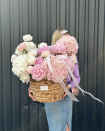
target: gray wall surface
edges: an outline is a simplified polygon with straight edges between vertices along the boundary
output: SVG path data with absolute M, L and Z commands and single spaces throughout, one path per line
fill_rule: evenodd
M 14 52 L 16 47 L 22 40 L 22 36 L 29 33 L 33 36 L 35 43 L 46 42 L 49 44 L 51 43 L 51 37 L 53 33 L 57 28 L 61 27 L 68 30 L 72 36 L 75 36 L 77 40 L 79 45 L 79 49 L 78 56 L 81 81 L 80 85 L 84 90 L 88 91 L 101 100 L 105 103 L 105 40 L 105 0 L 0 0 L 0 131 L 48 131 L 48 126 L 44 106 L 45 105 L 37 102 L 33 102 L 28 96 L 28 85 L 21 82 L 11 71 L 12 65 L 10 61 L 11 56 Z M 78 98 L 81 101 L 78 103 L 74 102 L 73 111 L 73 120 L 72 124 L 73 128 L 73 131 L 105 131 L 105 106 L 98 102 L 94 100 L 88 95 L 83 96 L 81 92 Z

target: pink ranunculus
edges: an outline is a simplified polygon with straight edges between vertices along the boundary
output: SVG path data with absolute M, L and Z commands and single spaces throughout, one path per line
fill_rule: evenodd
M 42 80 L 45 76 L 45 72 L 43 66 L 40 64 L 35 64 L 31 73 L 32 74 L 32 78 L 38 81 Z
M 36 64 L 42 64 L 44 59 L 41 57 L 37 57 L 36 60 Z
M 29 74 L 31 74 L 32 70 L 33 70 L 33 66 L 29 66 L 26 68 L 26 72 Z
M 49 48 L 49 46 L 44 46 L 40 48 L 39 47 L 38 54 L 39 55 L 44 51 L 48 50 Z
M 19 51 L 24 51 L 22 50 L 26 49 L 26 44 L 25 43 L 21 43 L 17 48 Z

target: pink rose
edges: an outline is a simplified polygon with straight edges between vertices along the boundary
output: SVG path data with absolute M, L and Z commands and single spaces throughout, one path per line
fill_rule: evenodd
M 42 80 L 45 76 L 45 74 L 43 66 L 39 64 L 35 64 L 31 73 L 32 74 L 32 78 L 38 81 Z
M 19 51 L 24 51 L 22 50 L 26 49 L 26 44 L 25 43 L 21 43 L 17 48 Z
M 42 64 L 44 59 L 41 57 L 37 57 L 36 60 L 36 64 Z

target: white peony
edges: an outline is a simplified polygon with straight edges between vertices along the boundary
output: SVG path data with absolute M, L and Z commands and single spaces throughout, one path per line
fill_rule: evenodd
M 11 62 L 14 63 L 12 62 L 16 59 L 17 55 L 15 54 L 14 53 L 11 57 Z
M 30 74 L 31 74 L 32 70 L 33 70 L 33 66 L 28 66 L 26 70 L 27 73 Z
M 37 54 L 37 49 L 35 49 L 37 48 L 33 49 L 28 52 L 28 56 L 36 56 Z
M 27 85 L 30 80 L 30 75 L 28 73 L 24 73 L 20 75 L 20 79 L 24 84 L 26 81 Z
M 28 41 L 32 41 L 33 37 L 29 34 L 27 34 L 23 36 L 23 39 L 26 43 Z
M 36 58 L 33 56 L 29 56 L 28 59 L 28 64 L 30 65 L 34 65 L 36 61 Z
M 19 55 L 23 54 L 23 52 L 18 50 L 16 47 L 15 52 L 15 54 Z
M 35 49 L 36 47 L 36 45 L 32 42 L 25 42 L 26 44 L 26 50 L 29 51 L 32 49 Z
M 18 77 L 24 73 L 25 73 L 25 71 L 28 65 L 27 59 L 27 55 L 25 53 L 24 55 L 20 55 L 16 57 L 12 65 L 13 66 L 12 69 L 13 73 L 18 76 Z
M 47 46 L 47 43 L 41 42 L 43 43 L 38 44 L 38 48 L 40 48 L 44 46 Z

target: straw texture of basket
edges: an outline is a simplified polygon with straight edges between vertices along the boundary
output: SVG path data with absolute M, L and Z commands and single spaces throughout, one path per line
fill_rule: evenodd
M 37 81 L 31 78 L 30 81 L 30 88 L 32 91 L 33 96 L 35 97 L 36 101 L 43 103 L 48 103 L 57 101 L 61 100 L 62 97 L 64 93 L 64 91 L 60 84 L 59 83 L 55 83 L 52 81 L 51 80 L 49 81 L 45 79 L 40 80 L 42 81 Z M 44 90 L 41 89 L 41 87 L 45 86 L 48 88 Z M 64 82 L 66 81 L 65 79 Z

